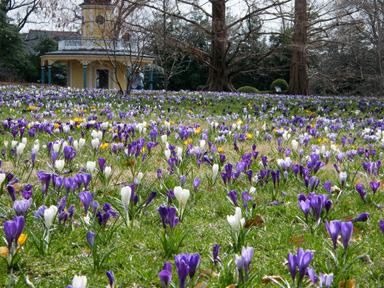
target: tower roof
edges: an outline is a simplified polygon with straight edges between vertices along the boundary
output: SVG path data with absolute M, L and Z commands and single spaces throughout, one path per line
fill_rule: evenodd
M 111 0 L 84 0 L 84 2 L 79 6 L 86 5 L 111 5 Z

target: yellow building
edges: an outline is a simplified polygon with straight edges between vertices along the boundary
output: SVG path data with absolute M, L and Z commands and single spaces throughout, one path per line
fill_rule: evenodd
M 111 3 L 111 0 L 86 0 L 81 4 L 82 14 L 82 20 L 81 39 L 62 40 L 58 42 L 58 51 L 50 52 L 41 56 L 41 68 L 42 84 L 45 80 L 45 69 L 48 73 L 48 84 L 51 84 L 51 67 L 54 62 L 63 62 L 67 64 L 67 85 L 76 88 L 103 88 L 110 89 L 119 88 L 118 82 L 122 88 L 126 90 L 130 67 L 141 66 L 153 63 L 155 58 L 138 53 L 139 49 L 136 43 L 126 41 L 122 39 L 116 39 L 113 35 L 113 18 L 114 7 Z

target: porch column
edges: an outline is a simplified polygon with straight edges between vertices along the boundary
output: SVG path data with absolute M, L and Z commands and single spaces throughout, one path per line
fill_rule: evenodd
M 87 88 L 87 66 L 85 63 L 83 66 L 83 88 Z
M 52 65 L 48 65 L 48 84 L 51 84 L 51 71 Z
M 44 84 L 45 84 L 45 67 L 43 66 L 41 66 L 41 83 Z
M 127 90 L 129 86 L 129 81 L 130 73 L 129 69 L 130 71 L 130 66 L 127 65 L 126 68 L 127 84 Z
M 150 90 L 153 90 L 153 70 L 151 70 L 150 73 Z

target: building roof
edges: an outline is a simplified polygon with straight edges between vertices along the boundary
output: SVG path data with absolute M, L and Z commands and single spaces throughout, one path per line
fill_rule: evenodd
M 111 5 L 111 0 L 84 0 L 84 2 L 79 6 L 86 5 Z
M 66 39 L 73 39 L 81 37 L 80 33 L 71 31 L 62 31 L 42 30 L 36 30 L 30 29 L 28 33 L 21 33 L 23 34 L 20 34 L 24 36 L 24 40 L 27 41 L 39 40 L 44 37 L 48 35 L 54 38 L 56 41 Z
M 46 53 L 40 57 L 59 56 L 69 57 L 73 56 L 75 57 L 78 56 L 84 56 L 92 58 L 104 56 L 104 57 L 108 57 L 106 51 L 98 50 L 63 50 L 59 51 L 55 51 Z M 129 52 L 125 51 L 110 51 L 109 54 L 111 58 L 116 57 L 127 57 L 127 61 L 128 60 L 130 56 L 135 57 L 137 57 L 136 56 L 133 51 L 132 56 Z M 143 55 L 143 57 L 141 58 L 148 59 L 154 59 L 154 57 L 149 55 Z

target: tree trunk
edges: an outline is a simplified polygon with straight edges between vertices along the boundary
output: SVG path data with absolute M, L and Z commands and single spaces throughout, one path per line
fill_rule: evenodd
M 228 44 L 226 20 L 226 0 L 210 0 L 212 7 L 212 23 L 211 46 L 211 53 L 209 75 L 206 85 L 204 89 L 210 91 L 236 91 L 232 84 L 232 79 L 229 72 L 229 66 L 227 60 L 227 50 Z
M 286 94 L 301 95 L 309 95 L 309 90 L 307 68 L 306 52 L 307 40 L 307 24 L 308 20 L 307 15 L 307 0 L 295 0 L 295 24 L 293 44 L 293 52 L 292 61 L 290 69 L 290 76 L 289 87 Z

